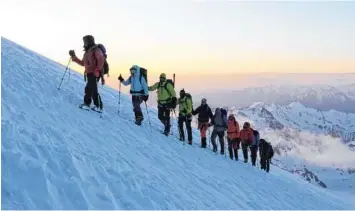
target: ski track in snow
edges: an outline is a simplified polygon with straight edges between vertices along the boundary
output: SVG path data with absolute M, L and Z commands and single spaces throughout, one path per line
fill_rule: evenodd
M 121 112 L 118 116 L 118 92 L 108 87 L 98 87 L 104 103 L 103 119 L 96 112 L 80 110 L 78 106 L 82 101 L 85 83 L 81 74 L 71 72 L 69 83 L 67 74 L 64 79 L 61 90 L 57 89 L 64 72 L 65 67 L 2 38 L 2 97 L 2 209 L 9 209 L 349 209 L 355 206 L 329 191 L 314 186 L 284 171 L 272 166 L 269 174 L 248 164 L 227 159 L 223 156 L 214 154 L 208 149 L 203 150 L 199 148 L 199 133 L 194 129 L 194 146 L 184 145 L 175 138 L 167 137 L 161 134 L 162 126 L 157 117 L 156 108 L 149 108 L 152 125 L 151 133 L 144 104 L 145 119 L 141 129 L 133 123 L 132 105 L 128 96 L 121 94 Z M 173 136 L 177 136 L 176 122 L 174 122 Z

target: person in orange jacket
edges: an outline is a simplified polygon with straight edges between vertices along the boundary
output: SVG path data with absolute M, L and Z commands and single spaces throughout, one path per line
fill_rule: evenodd
M 242 149 L 244 158 L 244 162 L 247 163 L 248 161 L 248 148 L 252 143 L 254 138 L 253 131 L 251 128 L 250 124 L 249 122 L 245 122 L 243 125 L 243 129 L 240 132 L 240 137 L 242 145 Z
M 228 148 L 229 154 L 231 159 L 233 159 L 233 151 L 234 153 L 235 160 L 238 160 L 238 151 L 240 144 L 240 133 L 239 124 L 236 120 L 234 115 L 232 114 L 230 114 L 228 118 L 228 127 L 227 132 Z
M 84 46 L 84 54 L 82 59 L 79 59 L 75 54 L 74 50 L 70 50 L 69 53 L 73 61 L 80 65 L 85 67 L 84 75 L 84 79 L 87 83 L 85 89 L 84 103 L 79 107 L 86 109 L 90 109 L 91 100 L 93 100 L 95 106 L 93 110 L 101 112 L 103 107 L 102 103 L 101 98 L 98 92 L 97 82 L 101 79 L 102 84 L 105 83 L 102 72 L 103 70 L 105 58 L 103 53 L 98 47 L 95 43 L 94 37 L 91 35 L 87 35 L 83 37 Z

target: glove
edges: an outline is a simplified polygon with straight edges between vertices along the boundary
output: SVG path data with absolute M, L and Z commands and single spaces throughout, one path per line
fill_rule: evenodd
M 141 98 L 146 102 L 149 98 L 149 95 L 145 95 Z
M 176 97 L 172 97 L 172 103 L 174 107 L 176 107 L 177 99 Z
M 88 80 L 87 79 L 86 73 L 84 73 L 84 81 Z
M 105 80 L 103 76 L 101 79 L 102 86 L 103 85 L 105 84 Z
M 118 80 L 121 82 L 125 80 L 123 78 L 120 73 L 120 77 L 119 75 Z
M 192 121 L 192 117 L 191 113 L 190 113 L 186 115 L 186 117 L 188 121 Z
M 69 53 L 70 56 L 73 57 L 75 56 L 75 51 L 74 50 L 70 50 Z

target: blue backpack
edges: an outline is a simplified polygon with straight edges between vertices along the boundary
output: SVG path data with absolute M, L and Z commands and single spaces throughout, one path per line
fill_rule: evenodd
M 257 145 L 258 146 L 260 142 L 260 135 L 258 131 L 253 129 L 253 133 L 255 141 L 255 145 Z

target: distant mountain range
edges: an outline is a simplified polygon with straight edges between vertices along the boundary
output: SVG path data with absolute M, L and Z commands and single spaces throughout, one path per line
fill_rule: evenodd
M 333 86 L 318 85 L 310 86 L 287 85 L 281 86 L 276 86 L 272 85 L 263 87 L 249 88 L 233 91 L 219 91 L 194 94 L 194 99 L 198 99 L 204 97 L 208 99 L 209 104 L 213 106 L 244 107 L 248 106 L 255 102 L 262 102 L 269 104 L 287 105 L 293 102 L 299 102 L 303 105 L 324 111 L 335 110 L 347 113 L 355 113 L 355 83 L 350 84 Z M 196 103 L 200 103 L 197 100 Z

